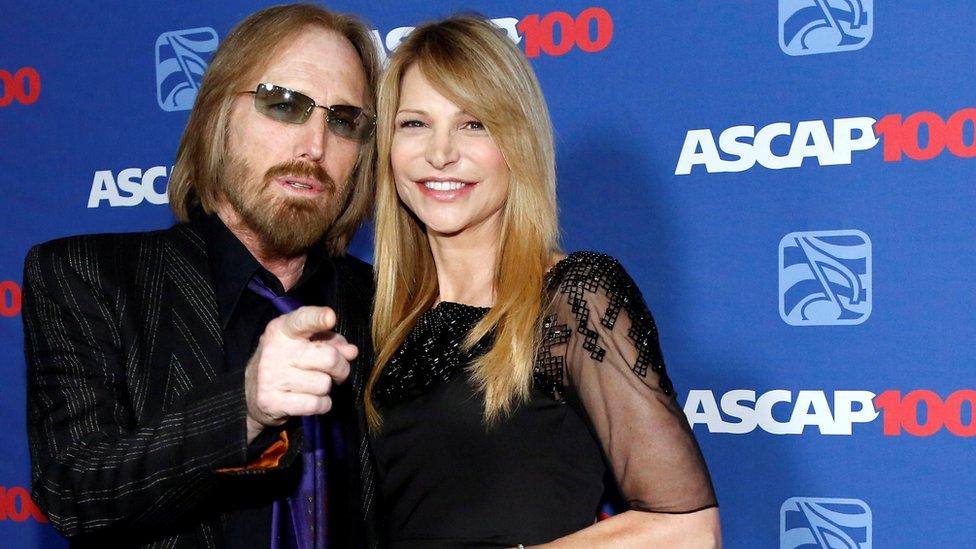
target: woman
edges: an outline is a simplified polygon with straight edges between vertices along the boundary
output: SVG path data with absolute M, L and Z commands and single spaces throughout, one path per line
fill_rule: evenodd
M 482 19 L 456 17 L 415 29 L 393 54 L 379 91 L 376 249 L 377 291 L 372 323 L 378 363 L 368 383 L 365 397 L 387 545 L 394 547 L 500 547 L 551 543 L 553 547 L 634 546 L 714 546 L 720 543 L 716 503 L 707 470 L 665 372 L 652 319 L 634 283 L 614 259 L 585 251 L 565 256 L 558 252 L 553 142 L 547 110 L 537 82 L 524 56 L 498 29 Z M 602 522 L 594 522 L 608 467 L 630 510 Z

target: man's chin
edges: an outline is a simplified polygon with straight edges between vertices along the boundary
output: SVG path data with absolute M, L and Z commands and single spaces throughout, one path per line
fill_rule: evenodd
M 294 234 L 277 234 L 279 235 L 266 237 L 269 250 L 277 256 L 284 258 L 288 258 L 300 256 L 308 253 L 310 249 L 314 246 L 318 239 L 313 240 L 309 240 L 304 235 Z
M 258 205 L 259 211 L 248 212 L 242 216 L 246 223 L 261 239 L 266 247 L 276 255 L 291 257 L 305 253 L 324 236 L 331 222 L 328 210 L 310 200 L 274 200 L 274 205 L 268 204 Z

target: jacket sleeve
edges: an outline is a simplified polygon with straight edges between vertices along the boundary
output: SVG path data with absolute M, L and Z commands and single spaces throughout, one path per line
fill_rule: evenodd
M 147 388 L 133 391 L 133 386 L 144 382 L 127 369 L 133 342 L 123 342 L 122 322 L 126 322 L 111 283 L 111 260 L 100 260 L 89 240 L 71 239 L 37 246 L 28 253 L 25 266 L 23 313 L 28 385 L 28 431 L 32 468 L 32 496 L 54 526 L 67 537 L 138 530 L 141 534 L 199 516 L 216 486 L 220 468 L 244 466 L 247 456 L 243 371 L 218 376 L 208 385 L 196 387 L 170 402 L 150 420 L 136 422 L 134 396 Z M 285 467 L 291 459 L 285 459 L 278 466 Z

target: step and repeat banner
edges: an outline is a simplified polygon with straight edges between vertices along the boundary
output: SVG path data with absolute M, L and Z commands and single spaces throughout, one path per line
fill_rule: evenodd
M 367 19 L 384 58 L 420 22 L 459 11 L 477 11 L 494 20 L 532 61 L 548 99 L 556 131 L 561 219 L 565 250 L 596 249 L 617 256 L 636 279 L 659 323 L 663 349 L 685 410 L 708 460 L 719 498 L 728 548 L 964 547 L 976 536 L 976 416 L 976 306 L 972 280 L 976 267 L 976 41 L 976 7 L 971 0 L 749 0 L 727 1 L 429 0 L 425 2 L 334 0 L 329 6 Z M 209 57 L 234 23 L 269 2 L 1 2 L 0 9 L 0 338 L 3 395 L 0 401 L 0 545 L 7 547 L 65 547 L 29 497 L 21 307 L 22 261 L 31 244 L 70 234 L 158 229 L 172 224 L 165 193 L 177 144 Z M 370 236 L 366 230 L 352 246 L 357 256 L 370 258 Z

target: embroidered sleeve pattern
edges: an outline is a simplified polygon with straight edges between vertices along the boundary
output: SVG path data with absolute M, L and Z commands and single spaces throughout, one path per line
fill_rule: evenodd
M 685 513 L 715 506 L 716 502 L 708 472 L 695 438 L 677 401 L 673 385 L 667 374 L 659 345 L 657 328 L 636 284 L 613 257 L 591 252 L 576 252 L 557 264 L 549 274 L 546 285 L 551 299 L 542 327 L 543 331 L 534 374 L 535 387 L 559 401 L 566 402 L 570 394 L 577 397 L 599 440 L 621 491 L 631 508 L 652 512 Z
M 569 323 L 558 322 L 558 314 L 548 314 L 543 323 L 543 334 L 536 366 L 536 386 L 560 401 L 562 392 L 558 386 L 564 381 L 564 357 L 552 354 L 552 347 L 566 343 L 572 333 L 568 324 L 573 324 L 577 337 L 582 337 L 581 346 L 593 361 L 603 362 L 607 351 L 601 341 L 599 332 L 592 327 L 594 322 L 612 332 L 623 311 L 630 319 L 630 325 L 625 334 L 638 353 L 629 368 L 640 378 L 647 378 L 648 368 L 655 373 L 661 391 L 668 395 L 674 394 L 673 386 L 666 372 L 658 343 L 657 328 L 636 285 L 618 262 L 609 256 L 592 252 L 577 252 L 558 264 L 550 274 L 547 285 L 555 300 L 571 311 L 573 321 Z M 594 319 L 589 301 L 594 299 L 606 301 L 603 316 Z

